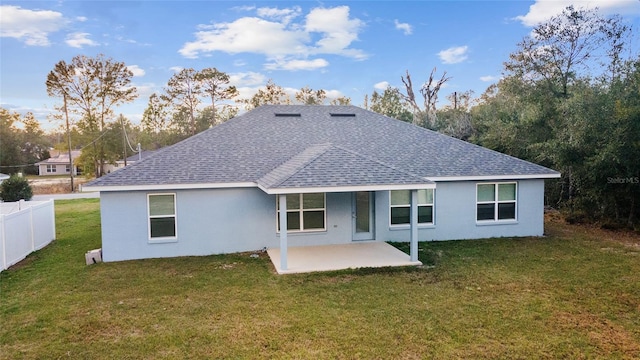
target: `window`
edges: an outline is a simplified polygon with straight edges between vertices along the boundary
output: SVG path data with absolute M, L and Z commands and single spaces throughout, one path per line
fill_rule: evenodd
M 516 205 L 517 183 L 483 183 L 477 185 L 477 221 L 491 221 L 516 220 Z
M 392 226 L 397 225 L 403 225 L 410 224 L 411 194 L 411 190 L 394 190 L 390 192 L 390 223 Z M 418 210 L 418 224 L 433 224 L 433 215 L 434 193 L 434 189 L 417 190 L 418 200 L 417 206 Z
M 278 195 L 281 196 L 286 196 L 287 208 L 287 231 L 314 231 L 325 230 L 326 217 L 325 198 L 325 193 L 314 193 L 312 194 L 298 194 Z M 277 198 L 277 223 L 278 231 L 280 231 L 279 216 L 280 212 L 279 203 L 279 198 Z
M 175 194 L 148 194 L 148 201 L 149 227 L 149 235 L 151 239 L 162 238 L 176 238 L 176 217 Z
M 46 172 L 49 173 L 55 173 L 56 171 L 56 165 L 46 165 Z
M 69 165 L 65 165 L 65 171 L 66 173 L 70 173 L 71 169 L 71 166 Z

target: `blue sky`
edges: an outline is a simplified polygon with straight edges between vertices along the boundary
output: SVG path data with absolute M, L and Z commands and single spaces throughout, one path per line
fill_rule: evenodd
M 133 83 L 138 89 L 138 99 L 115 110 L 138 123 L 150 94 L 160 91 L 174 72 L 182 68 L 200 69 L 212 66 L 229 74 L 243 97 L 249 97 L 269 79 L 292 92 L 305 86 L 326 90 L 330 97 L 348 96 L 354 105 L 362 105 L 364 96 L 389 85 L 403 88 L 400 78 L 408 69 L 416 87 L 426 80 L 432 68 L 436 66 L 440 75 L 444 70 L 452 78 L 440 92 L 441 100 L 454 91 L 474 90 L 476 97 L 500 77 L 503 63 L 519 41 L 530 33 L 532 26 L 558 13 L 570 3 L 578 7 L 599 7 L 604 14 L 618 13 L 631 25 L 640 26 L 640 4 L 639 0 L 555 1 L 257 1 L 15 1 L 3 0 L 0 6 L 0 106 L 22 113 L 33 111 L 45 129 L 56 127 L 46 116 L 60 100 L 47 97 L 45 83 L 46 75 L 60 59 L 69 62 L 74 55 L 94 56 L 100 53 L 129 65 L 134 74 Z

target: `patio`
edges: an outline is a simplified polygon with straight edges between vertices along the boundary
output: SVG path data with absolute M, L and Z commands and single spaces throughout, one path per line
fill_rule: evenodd
M 337 245 L 288 247 L 288 269 L 282 270 L 280 266 L 280 248 L 268 249 L 267 252 L 278 274 L 284 274 L 340 270 L 352 268 L 400 266 L 410 266 L 423 265 L 420 261 L 411 262 L 409 255 L 384 242 L 376 241 L 371 241 Z

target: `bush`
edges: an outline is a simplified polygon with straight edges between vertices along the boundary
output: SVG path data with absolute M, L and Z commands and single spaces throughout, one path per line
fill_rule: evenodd
M 28 180 L 24 177 L 14 174 L 8 179 L 4 180 L 0 186 L 0 199 L 6 202 L 11 202 L 18 201 L 22 199 L 29 201 L 33 195 L 32 189 L 28 182 Z

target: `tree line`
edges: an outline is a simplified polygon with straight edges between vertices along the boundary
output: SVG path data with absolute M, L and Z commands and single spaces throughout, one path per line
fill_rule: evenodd
M 451 77 L 434 69 L 417 89 L 409 71 L 399 77 L 404 88 L 389 87 L 365 96 L 363 107 L 376 112 L 558 170 L 562 173 L 562 179 L 547 181 L 545 201 L 547 205 L 566 210 L 570 219 L 607 222 L 613 224 L 637 227 L 640 207 L 640 98 L 640 57 L 631 45 L 632 31 L 618 16 L 602 16 L 595 10 L 577 9 L 569 6 L 560 14 L 537 26 L 516 47 L 505 62 L 501 79 L 476 98 L 471 91 L 450 93 L 447 106 L 439 107 L 439 94 Z M 249 99 L 240 99 L 227 74 L 215 68 L 183 69 L 172 76 L 163 91 L 151 95 L 139 126 L 134 125 L 122 116 L 116 117 L 113 108 L 136 98 L 136 89 L 129 84 L 132 74 L 124 64 L 100 55 L 95 58 L 76 56 L 70 64 L 60 61 L 46 79 L 49 95 L 63 100 L 58 117 L 77 117 L 63 132 L 71 141 L 58 147 L 83 147 L 82 165 L 96 176 L 101 176 L 101 165 L 132 154 L 126 142 L 140 142 L 146 150 L 167 146 L 232 118 L 243 108 L 250 109 L 267 104 L 351 104 L 351 99 L 344 97 L 328 101 L 325 90 L 303 87 L 291 97 L 285 89 L 270 80 Z M 19 119 L 3 110 L 2 131 L 6 131 L 5 118 Z M 0 162 L 11 162 L 7 153 L 3 150 Z

